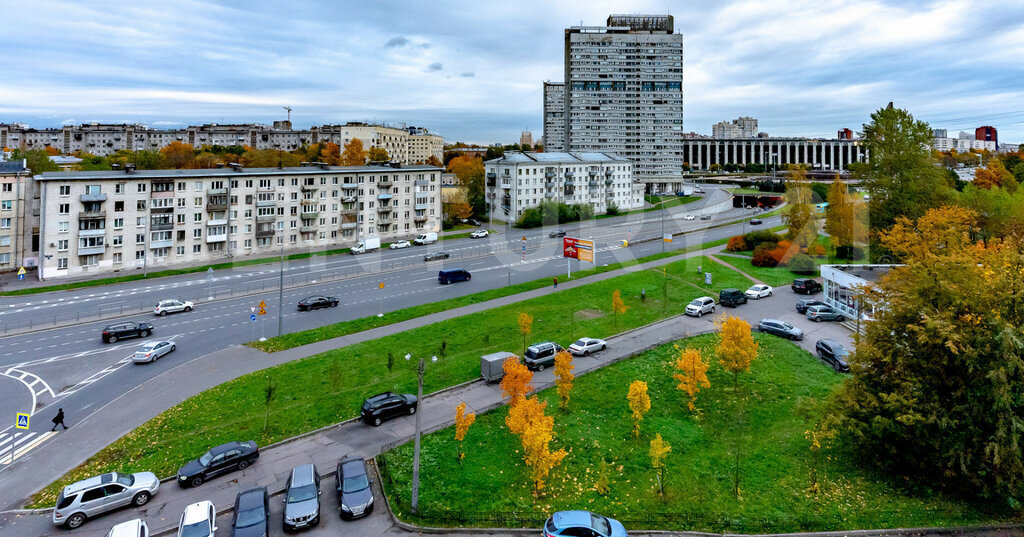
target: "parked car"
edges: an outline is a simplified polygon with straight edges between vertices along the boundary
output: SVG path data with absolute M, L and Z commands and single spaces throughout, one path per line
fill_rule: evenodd
M 411 243 L 407 240 L 401 240 L 392 243 L 389 245 L 389 249 L 401 249 L 411 247 Z
M 447 259 L 451 256 L 448 252 L 440 251 L 438 252 L 433 252 L 429 253 L 424 256 L 424 262 L 430 262 L 430 261 Z
M 687 214 L 684 218 L 684 220 L 688 221 L 692 221 L 695 220 L 695 215 L 689 214 Z
M 189 301 L 183 301 L 175 299 L 171 299 L 169 300 L 162 300 L 154 307 L 154 314 L 161 316 L 165 316 L 169 313 L 188 312 L 192 310 L 195 305 Z
M 268 491 L 264 486 L 242 491 L 237 494 L 233 511 L 232 528 L 232 537 L 265 537 L 269 533 L 268 520 L 270 515 L 269 508 Z
M 755 299 L 772 296 L 773 291 L 773 287 L 763 284 L 756 284 L 747 289 L 745 293 L 748 298 Z
M 216 509 L 212 502 L 204 500 L 187 506 L 184 511 L 179 522 L 178 537 L 213 537 L 217 529 L 216 524 Z
M 543 537 L 627 537 L 627 533 L 623 525 L 616 520 L 586 511 L 561 511 L 555 513 L 545 521 Z
M 799 294 L 815 294 L 822 291 L 822 284 L 811 278 L 798 278 L 793 280 L 791 287 L 792 291 Z
M 177 474 L 178 484 L 183 487 L 189 486 L 198 487 L 206 480 L 217 475 L 234 470 L 244 470 L 259 457 L 259 451 L 255 441 L 238 442 L 233 441 L 212 448 L 199 457 L 180 468 Z
M 127 505 L 138 507 L 144 506 L 159 489 L 159 480 L 152 472 L 145 472 L 126 474 L 111 472 L 85 479 L 65 486 L 59 494 L 51 517 L 53 525 L 62 525 L 70 529 L 78 528 L 88 519 Z
M 454 282 L 465 281 L 471 281 L 471 273 L 464 269 L 448 269 L 439 271 L 438 276 L 439 283 L 446 285 Z
M 838 372 L 849 372 L 850 370 L 848 362 L 849 352 L 846 347 L 837 341 L 829 339 L 821 339 L 816 344 L 816 352 L 819 358 L 824 361 L 832 367 Z
M 699 317 L 706 313 L 715 313 L 715 303 L 712 297 L 705 296 L 693 300 L 685 307 L 685 314 L 687 315 Z
M 748 297 L 744 292 L 734 288 L 727 288 L 729 289 L 724 289 L 720 292 L 719 303 L 724 306 L 735 307 L 741 304 L 746 304 L 748 301 Z
M 549 238 L 554 238 L 565 237 L 566 235 L 566 231 L 562 230 L 554 230 L 556 231 L 552 231 L 548 234 Z
M 563 349 L 559 344 L 549 341 L 547 342 L 537 343 L 532 345 L 527 348 L 524 356 L 525 363 L 528 369 L 532 370 L 543 371 L 545 367 L 553 365 L 557 353 L 562 351 Z
M 826 305 L 815 305 L 807 308 L 805 314 L 807 318 L 815 322 L 830 321 L 843 321 L 844 317 L 841 313 Z
M 587 356 L 592 353 L 601 351 L 606 349 L 607 345 L 605 341 L 600 339 L 584 337 L 571 344 L 568 349 L 571 354 L 578 356 Z
M 147 523 L 139 518 L 117 524 L 108 532 L 107 537 L 149 537 L 150 533 Z
M 385 392 L 366 399 L 361 407 L 361 416 L 366 423 L 377 427 L 385 420 L 402 415 L 410 415 L 415 414 L 418 404 L 416 396 L 409 394 L 398 394 L 390 392 Z
M 463 218 L 462 223 L 469 225 L 475 226 L 479 226 L 482 224 L 479 220 L 472 218 L 467 218 L 469 219 L 464 219 Z
M 177 349 L 175 343 L 168 341 L 155 341 L 149 342 L 144 345 L 131 356 L 134 363 L 141 363 L 154 362 L 161 357 Z
M 814 306 L 823 306 L 827 304 L 815 299 L 802 299 L 797 301 L 795 307 L 797 312 L 801 314 L 805 314 L 808 308 Z
M 489 234 L 488 230 L 484 230 L 480 229 L 482 230 L 477 230 L 471 233 L 470 237 L 474 239 L 479 238 L 486 238 Z
M 307 311 L 324 308 L 339 306 L 339 299 L 336 297 L 318 295 L 314 295 L 305 298 L 298 303 L 298 311 Z
M 762 332 L 768 333 L 793 340 L 803 340 L 803 331 L 800 329 L 780 320 L 770 319 L 763 319 L 757 324 L 757 329 Z
M 752 225 L 760 225 L 763 223 L 761 219 L 760 219 L 754 218 L 756 219 L 752 219 L 748 222 Z
M 121 339 L 132 337 L 148 337 L 154 330 L 154 326 L 147 322 L 123 322 L 105 326 L 101 336 L 104 343 L 113 343 Z
M 352 457 L 347 457 L 339 460 L 336 471 L 336 477 L 338 500 L 341 519 L 351 519 L 368 515 L 372 512 L 374 505 L 374 499 L 365 459 Z
M 318 525 L 320 520 L 320 504 L 319 497 L 321 493 L 319 475 L 314 464 L 305 464 L 293 468 L 286 485 L 284 502 L 285 506 L 283 514 L 283 529 L 286 531 Z
M 424 233 L 418 235 L 412 242 L 416 245 L 424 245 L 436 243 L 438 240 L 438 234 L 435 232 L 430 232 Z
M 712 215 L 708 214 L 703 214 L 705 215 L 701 215 L 700 220 L 710 220 L 712 219 Z

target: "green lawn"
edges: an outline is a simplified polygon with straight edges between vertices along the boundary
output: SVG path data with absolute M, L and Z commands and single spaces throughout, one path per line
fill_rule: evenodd
M 505 350 L 520 353 L 524 343 L 516 325 L 519 312 L 529 313 L 534 320 L 529 342 L 552 339 L 566 345 L 584 335 L 603 337 L 681 312 L 692 298 L 706 294 L 716 295 L 724 287 L 747 287 L 751 281 L 703 256 L 667 264 L 667 277 L 659 270 L 646 270 L 571 289 L 565 289 L 522 302 L 448 320 L 245 375 L 187 399 L 107 447 L 32 498 L 32 506 L 51 506 L 60 487 L 73 481 L 115 469 L 128 472 L 151 471 L 162 477 L 171 475 L 184 463 L 209 447 L 231 440 L 252 438 L 265 445 L 356 416 L 361 401 L 369 395 L 389 390 L 410 392 L 415 388 L 415 364 L 402 358 L 406 352 L 418 357 L 438 354 L 440 362 L 432 364 L 423 389 L 428 393 L 478 377 L 480 355 Z M 271 405 L 268 432 L 263 433 L 264 392 L 270 378 L 278 385 L 276 398 Z M 629 310 L 619 318 L 610 314 L 612 292 L 619 288 Z M 698 265 L 714 274 L 714 287 L 705 289 Z M 386 367 L 388 351 L 394 352 L 395 366 L 391 375 Z M 639 302 L 640 289 L 647 289 L 646 306 Z
M 630 530 L 651 529 L 703 531 L 778 532 L 960 525 L 980 522 L 999 517 L 937 495 L 918 497 L 899 491 L 881 478 L 855 465 L 839 442 L 819 465 L 821 491 L 810 493 L 810 450 L 804 433 L 821 414 L 820 404 L 844 379 L 803 350 L 779 338 L 757 334 L 761 350 L 749 373 L 741 376 L 739 392 L 745 409 L 742 419 L 736 417 L 732 377 L 714 360 L 715 335 L 700 336 L 679 343 L 700 349 L 712 364 L 708 371 L 711 387 L 697 396 L 698 416 L 688 411 L 671 375 L 672 345 L 666 345 L 576 379 L 568 415 L 557 410 L 557 393 L 553 388 L 540 393 L 556 423 L 552 449 L 565 448 L 569 455 L 553 471 L 540 498 L 533 499 L 519 441 L 505 428 L 506 406 L 477 417 L 464 442 L 466 459 L 457 465 L 452 427 L 422 438 L 419 517 L 409 513 L 412 448 L 409 443 L 378 457 L 385 488 L 396 514 L 407 522 L 426 525 L 540 527 L 547 516 L 556 510 L 587 509 L 618 518 Z M 631 380 L 646 380 L 653 407 L 642 422 L 640 440 L 633 439 L 626 394 Z M 665 499 L 658 498 L 655 473 L 650 468 L 648 447 L 657 432 L 673 447 L 667 458 Z M 733 445 L 741 433 L 741 498 L 736 500 L 732 492 Z M 594 490 L 601 458 L 611 465 L 609 494 L 603 497 Z
M 738 257 L 722 255 L 721 260 L 752 276 L 773 287 L 789 285 L 794 278 L 803 277 L 809 276 L 796 274 L 790 271 L 785 267 L 759 267 L 753 266 L 751 257 Z M 828 260 L 823 259 L 815 259 L 819 264 Z M 813 275 L 809 277 L 814 277 L 818 275 Z

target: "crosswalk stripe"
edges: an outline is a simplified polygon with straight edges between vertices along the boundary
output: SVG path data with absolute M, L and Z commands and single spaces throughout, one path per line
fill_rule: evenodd
M 30 451 L 34 449 L 58 433 L 54 431 L 39 433 L 32 432 L 26 433 L 15 433 L 11 436 L 8 432 L 0 436 L 0 444 L 5 444 L 13 439 L 14 442 L 0 449 L 0 465 L 8 465 L 24 456 Z

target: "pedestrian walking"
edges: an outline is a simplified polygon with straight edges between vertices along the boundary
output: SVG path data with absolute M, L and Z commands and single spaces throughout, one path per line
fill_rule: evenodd
M 553 280 L 553 286 L 554 290 L 557 290 L 558 282 L 558 281 L 557 277 L 554 277 Z
M 57 425 L 61 425 L 65 431 L 68 427 L 64 423 L 64 413 L 62 408 L 59 408 L 56 416 L 52 419 L 53 425 L 52 431 L 56 430 Z

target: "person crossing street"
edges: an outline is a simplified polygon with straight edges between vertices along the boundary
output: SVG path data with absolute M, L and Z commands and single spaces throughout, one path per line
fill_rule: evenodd
M 59 408 L 56 416 L 52 419 L 53 427 L 50 431 L 55 431 L 58 425 L 62 426 L 65 431 L 69 428 L 64 424 L 64 413 L 62 408 Z

